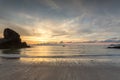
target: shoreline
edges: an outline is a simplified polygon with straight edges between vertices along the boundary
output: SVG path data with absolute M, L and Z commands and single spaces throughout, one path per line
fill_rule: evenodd
M 67 63 L 57 63 L 41 62 L 34 62 L 34 60 L 33 58 L 33 62 L 25 63 L 26 62 L 21 62 L 18 60 L 3 59 L 2 63 L 0 63 L 0 80 L 120 80 L 120 66 L 118 64 L 120 63 L 109 63 L 91 62 L 90 64 L 86 63 L 75 64 Z

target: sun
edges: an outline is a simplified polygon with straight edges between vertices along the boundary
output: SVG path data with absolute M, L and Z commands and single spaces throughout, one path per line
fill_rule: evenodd
M 29 44 L 36 44 L 42 42 L 40 41 L 45 41 L 47 40 L 40 38 L 42 37 L 30 36 L 23 36 L 21 37 L 23 42 L 24 41 L 25 41 Z

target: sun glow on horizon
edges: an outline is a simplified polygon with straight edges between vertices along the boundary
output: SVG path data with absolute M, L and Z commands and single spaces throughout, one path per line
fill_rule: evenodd
M 39 43 L 37 44 L 42 43 L 53 42 L 57 42 L 58 43 L 62 41 L 65 42 L 84 42 L 89 41 L 83 38 L 82 40 L 82 38 L 78 39 L 74 39 L 64 38 L 58 37 L 60 38 L 51 38 L 41 37 L 37 36 L 39 37 L 35 36 L 23 36 L 21 37 L 23 41 L 25 41 L 30 44 L 35 44 Z
M 21 36 L 22 40 L 28 42 L 29 44 L 33 44 L 43 42 L 47 42 L 49 40 L 44 38 L 33 36 L 22 36 L 22 38 Z

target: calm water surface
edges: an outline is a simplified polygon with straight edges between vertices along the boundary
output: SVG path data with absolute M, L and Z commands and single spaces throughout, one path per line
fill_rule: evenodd
M 78 63 L 83 62 L 95 62 L 93 61 L 100 62 L 120 62 L 120 49 L 106 49 L 107 45 L 101 44 L 103 45 L 99 44 L 67 44 L 64 46 L 57 45 L 41 46 L 33 46 L 32 48 L 18 49 L 9 50 L 9 49 L 0 50 L 0 61 L 2 61 L 2 59 L 19 59 L 19 61 L 24 63 L 28 63 L 35 62 L 33 63 L 42 62 L 63 62 L 63 63 L 65 62 L 72 63 L 72 62 L 80 64 Z

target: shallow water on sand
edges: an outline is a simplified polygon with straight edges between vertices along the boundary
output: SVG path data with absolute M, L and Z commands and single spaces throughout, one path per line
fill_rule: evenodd
M 35 45 L 30 48 L 18 49 L 11 49 L 13 50 L 8 49 L 0 50 L 0 63 L 1 61 L 2 63 L 3 59 L 11 60 L 9 59 L 17 59 L 19 62 L 24 63 L 38 63 L 42 62 L 57 63 L 73 63 L 77 64 L 84 63 L 92 63 L 96 62 L 107 63 L 105 62 L 110 63 L 120 63 L 120 49 L 106 49 L 107 45 L 101 44 L 103 45 L 99 44 L 66 44 L 65 46 L 57 45 L 52 45 L 42 46 L 36 45 L 35 47 Z

